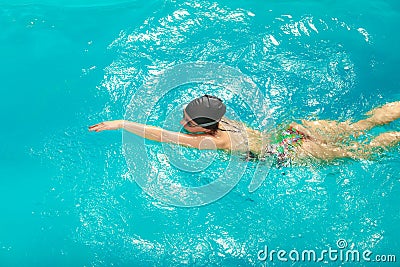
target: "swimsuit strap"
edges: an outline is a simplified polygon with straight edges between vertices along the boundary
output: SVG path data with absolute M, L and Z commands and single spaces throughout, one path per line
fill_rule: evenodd
M 223 120 L 219 121 L 223 123 L 224 123 L 230 126 L 231 126 L 237 130 L 227 129 L 223 129 L 219 128 L 217 129 L 223 131 L 238 132 L 243 132 L 238 127 L 227 122 Z
M 242 132 L 238 130 L 224 129 L 218 128 L 218 130 L 224 131 L 235 132 Z

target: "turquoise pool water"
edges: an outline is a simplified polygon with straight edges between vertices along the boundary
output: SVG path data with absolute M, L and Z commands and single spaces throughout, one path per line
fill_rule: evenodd
M 273 169 L 257 192 L 249 193 L 248 186 L 255 166 L 249 161 L 245 174 L 234 189 L 218 201 L 201 207 L 181 208 L 168 205 L 146 194 L 135 182 L 135 178 L 148 175 L 142 167 L 130 171 L 122 152 L 121 132 L 88 133 L 87 126 L 100 121 L 123 118 L 131 98 L 142 84 L 162 70 L 179 64 L 196 61 L 221 63 L 239 70 L 253 81 L 265 95 L 273 116 L 267 121 L 277 124 L 297 119 L 360 119 L 371 108 L 400 99 L 398 68 L 400 62 L 398 26 L 400 21 L 400 4 L 396 1 L 259 1 L 101 1 L 96 4 L 88 1 L 4 1 L 0 2 L 1 113 L 0 180 L 1 219 L 0 224 L 0 266 L 246 266 L 283 265 L 282 260 L 262 260 L 260 249 L 309 250 L 338 249 L 337 240 L 347 240 L 347 249 L 370 250 L 375 255 L 395 255 L 400 258 L 400 148 L 396 147 L 382 155 L 375 161 L 339 161 L 332 165 Z M 174 129 L 179 127 L 178 120 L 164 121 L 171 102 L 179 106 L 201 93 L 221 90 L 200 85 L 195 87 L 181 86 L 158 103 L 151 118 L 152 123 Z M 164 150 L 159 144 L 148 142 L 150 163 L 171 182 L 194 186 L 209 182 L 199 177 L 178 172 L 159 158 Z M 250 125 L 254 116 L 246 111 L 250 100 L 238 97 L 227 99 L 228 106 Z M 327 265 L 393 266 L 397 263 L 328 261 Z M 398 121 L 373 131 L 371 135 L 400 128 Z M 220 164 L 207 170 L 215 174 L 223 170 L 224 153 L 216 155 Z M 299 262 L 297 266 L 321 265 L 321 262 Z M 143 96 L 143 102 L 150 101 L 158 92 Z

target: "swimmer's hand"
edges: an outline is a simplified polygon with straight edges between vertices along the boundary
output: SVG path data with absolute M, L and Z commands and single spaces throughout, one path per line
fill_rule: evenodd
M 106 121 L 90 126 L 89 127 L 89 131 L 102 132 L 100 131 L 109 130 L 115 130 L 119 129 L 123 127 L 123 120 L 116 120 L 112 121 Z

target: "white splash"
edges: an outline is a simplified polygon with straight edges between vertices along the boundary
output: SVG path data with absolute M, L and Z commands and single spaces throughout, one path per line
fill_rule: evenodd
M 274 36 L 270 35 L 269 36 L 269 37 L 271 41 L 274 45 L 279 46 L 280 43 L 276 40 Z
M 363 35 L 366 42 L 369 43 L 370 39 L 370 36 L 368 32 L 363 28 L 358 28 L 357 31 Z

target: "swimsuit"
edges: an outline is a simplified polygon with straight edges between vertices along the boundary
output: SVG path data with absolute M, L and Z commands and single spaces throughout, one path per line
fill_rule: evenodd
M 301 145 L 301 141 L 305 138 L 305 135 L 292 127 L 289 128 L 280 133 L 272 143 L 266 146 L 265 155 L 275 155 L 277 160 L 277 167 L 285 166 L 289 166 L 293 158 L 293 152 L 295 151 L 295 147 Z
M 246 131 L 246 127 L 241 123 L 224 118 L 224 119 L 220 121 L 224 124 L 224 129 L 218 129 L 220 130 L 232 132 L 230 136 L 232 143 L 232 150 L 237 150 L 246 152 L 246 160 L 265 160 L 265 157 L 273 156 L 276 160 L 276 167 L 289 166 L 294 156 L 295 147 L 301 145 L 303 139 L 305 139 L 305 135 L 292 127 L 290 127 L 281 132 L 262 150 L 261 155 L 255 153 L 249 149 L 248 134 Z

